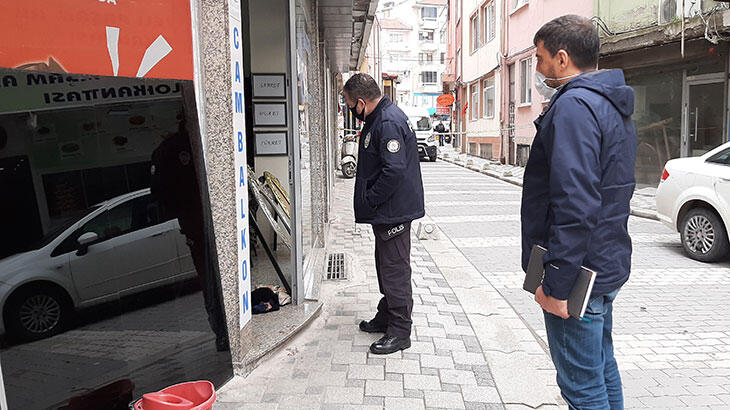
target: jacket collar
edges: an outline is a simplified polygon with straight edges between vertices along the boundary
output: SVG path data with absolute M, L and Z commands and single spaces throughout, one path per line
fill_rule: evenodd
M 383 109 L 392 104 L 388 98 L 384 96 L 370 114 L 367 115 L 365 123 L 368 129 L 372 126 L 372 125 L 379 117 Z

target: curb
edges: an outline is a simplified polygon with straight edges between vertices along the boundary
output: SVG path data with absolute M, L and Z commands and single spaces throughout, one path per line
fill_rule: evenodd
M 445 162 L 453 164 L 462 167 L 471 171 L 477 172 L 500 180 L 520 187 L 523 186 L 522 182 L 513 178 L 505 177 L 494 171 L 483 170 L 479 170 L 472 165 L 466 165 L 464 162 L 455 160 L 450 158 L 444 158 L 441 154 L 438 158 Z M 660 221 L 656 211 L 636 208 L 632 208 L 630 213 L 634 216 L 652 220 Z

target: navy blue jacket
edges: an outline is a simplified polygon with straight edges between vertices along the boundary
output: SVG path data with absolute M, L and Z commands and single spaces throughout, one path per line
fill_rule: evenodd
M 357 169 L 354 196 L 354 207 L 356 222 L 381 225 L 409 222 L 424 216 L 424 195 L 416 136 L 410 126 L 406 115 L 385 96 L 372 112 L 366 118 L 366 122 L 360 137 Z
M 632 246 L 627 227 L 631 199 L 635 185 L 636 131 L 631 117 L 634 107 L 634 92 L 626 85 L 622 70 L 603 70 L 582 74 L 565 85 L 555 94 L 545 111 L 535 122 L 537 132 L 525 171 L 521 213 L 522 231 L 522 266 L 526 270 L 532 245 L 539 244 L 548 249 L 544 262 L 546 267 L 543 288 L 546 294 L 562 300 L 567 299 L 581 266 L 595 270 L 597 274 L 592 296 L 606 294 L 621 287 L 628 279 L 630 273 Z

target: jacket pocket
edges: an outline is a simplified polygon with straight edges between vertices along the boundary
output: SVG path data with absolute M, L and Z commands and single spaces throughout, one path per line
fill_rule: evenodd
M 370 219 L 376 215 L 376 210 L 370 206 L 366 199 L 367 183 L 363 183 L 358 192 L 357 193 L 358 197 L 356 203 L 356 216 L 360 219 Z

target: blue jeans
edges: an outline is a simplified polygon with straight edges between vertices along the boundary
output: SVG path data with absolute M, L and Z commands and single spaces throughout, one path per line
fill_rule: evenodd
M 612 338 L 612 304 L 619 290 L 617 290 L 608 294 L 596 297 L 590 300 L 584 317 L 590 321 L 578 320 L 574 318 L 564 319 L 546 312 L 544 312 L 548 341 L 553 362 L 557 370 L 557 381 L 562 395 L 571 410 L 620 410 L 624 409 L 620 373 L 615 359 Z

